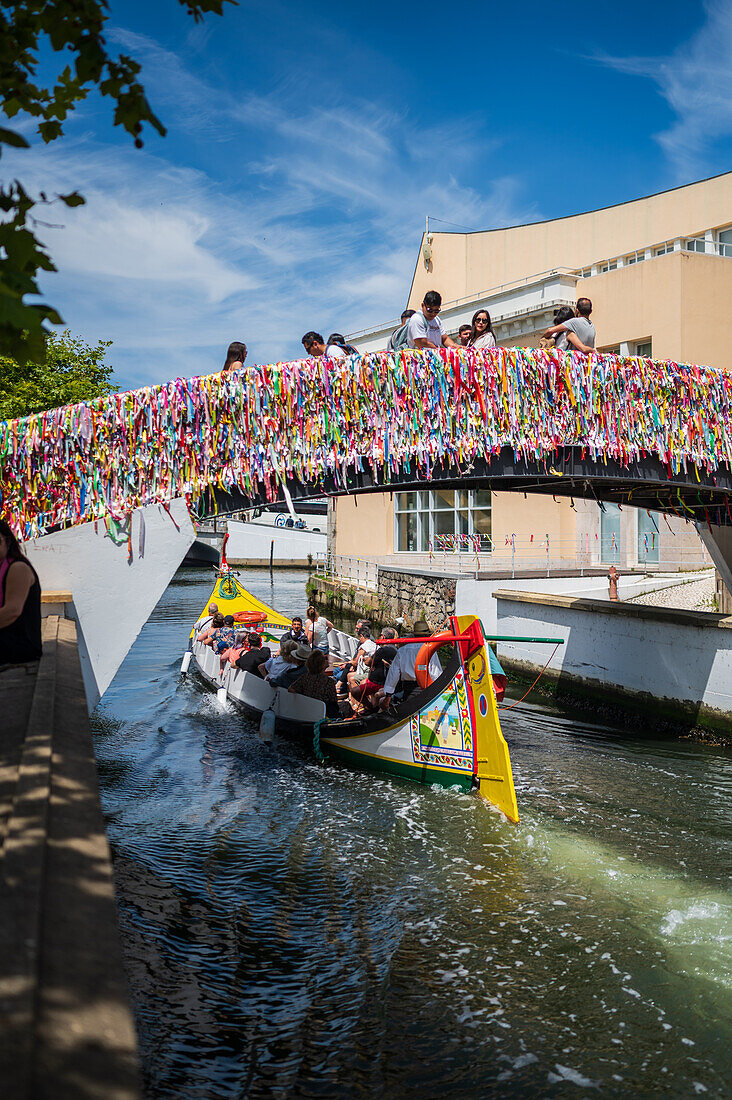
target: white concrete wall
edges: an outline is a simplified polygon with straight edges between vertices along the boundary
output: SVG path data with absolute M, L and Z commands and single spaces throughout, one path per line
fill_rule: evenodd
M 176 523 L 160 505 L 151 505 L 136 511 L 132 518 L 132 561 L 128 560 L 128 542 L 118 546 L 107 536 L 104 522 L 88 523 L 26 542 L 23 549 L 38 573 L 43 590 L 67 590 L 73 595 L 72 614 L 77 623 L 80 655 L 88 706 L 91 711 L 108 687 L 134 641 L 159 600 L 195 538 L 195 532 L 184 501 L 179 499 L 171 502 L 170 511 Z M 144 515 L 144 547 L 139 536 Z
M 732 729 L 732 618 L 697 612 L 689 612 L 633 604 L 627 605 L 556 595 L 511 591 L 504 587 L 496 592 L 498 634 L 564 638 L 548 668 L 603 685 L 651 694 L 658 699 L 702 704 L 729 718 Z M 540 668 L 550 659 L 554 645 L 547 643 L 498 643 L 498 655 Z
M 315 562 L 324 560 L 327 548 L 326 517 L 316 517 L 322 522 L 323 533 L 264 524 L 253 521 L 246 523 L 228 520 L 227 527 L 229 538 L 226 551 L 228 561 L 233 564 L 242 563 L 265 565 L 269 563 L 271 542 L 274 542 L 273 561 L 278 564 L 306 565 L 310 554 Z

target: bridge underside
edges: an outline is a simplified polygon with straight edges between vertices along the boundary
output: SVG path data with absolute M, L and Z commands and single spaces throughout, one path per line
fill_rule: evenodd
M 491 460 L 479 460 L 462 468 L 455 465 L 435 465 L 428 476 L 414 467 L 391 471 L 387 482 L 382 469 L 373 470 L 366 459 L 361 460 L 361 470 L 352 465 L 338 478 L 333 474 L 314 484 L 287 478 L 287 488 L 293 500 L 317 496 L 406 491 L 426 486 L 452 488 L 482 488 L 497 491 L 513 491 L 614 503 L 672 514 L 700 524 L 716 527 L 732 526 L 732 471 L 720 466 L 712 475 L 692 467 L 687 473 L 669 474 L 668 468 L 653 456 L 625 465 L 613 461 L 601 462 L 589 457 L 583 448 L 558 448 L 552 460 L 533 461 L 515 457 L 511 448 L 505 448 Z M 199 504 L 206 515 L 230 513 L 284 499 L 279 488 L 270 499 L 263 492 L 251 497 L 240 490 L 207 492 Z

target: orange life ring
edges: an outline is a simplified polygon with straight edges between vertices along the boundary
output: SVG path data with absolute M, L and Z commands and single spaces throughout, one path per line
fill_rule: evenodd
M 267 618 L 266 613 L 261 613 L 250 611 L 241 611 L 234 614 L 233 619 L 237 622 L 249 626 L 255 626 L 265 622 Z
M 452 637 L 452 633 L 448 631 L 436 634 L 423 644 L 417 654 L 415 665 L 415 675 L 416 681 L 419 687 L 424 688 L 428 687 L 433 682 L 429 672 L 429 666 L 431 658 L 436 651 L 444 644 L 444 639 Z

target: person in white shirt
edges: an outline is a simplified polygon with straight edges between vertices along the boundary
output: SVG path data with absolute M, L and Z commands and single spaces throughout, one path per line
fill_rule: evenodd
M 322 335 L 311 330 L 302 337 L 302 343 L 308 356 L 313 357 L 324 357 L 341 360 L 346 358 L 347 354 L 344 348 L 336 344 L 326 344 Z
M 359 648 L 354 658 L 355 666 L 354 670 L 348 673 L 347 680 L 349 690 L 358 685 L 368 677 L 369 669 L 365 659 L 371 658 L 376 651 L 377 646 L 371 635 L 370 630 L 364 626 L 357 628 L 357 637 L 359 641 Z
M 384 707 L 388 706 L 400 683 L 408 685 L 416 683 L 416 662 L 417 656 L 424 642 L 417 641 L 398 646 L 397 653 L 389 668 L 384 686 L 381 702 Z M 428 624 L 423 620 L 419 620 L 414 624 L 413 637 L 428 640 L 431 636 L 431 632 Z M 442 673 L 442 667 L 436 652 L 430 658 L 428 669 L 432 681 L 436 680 Z
M 195 625 L 194 629 L 199 632 L 211 625 L 214 616 L 218 610 L 218 605 L 213 601 L 208 608 L 208 616 L 202 616 Z
M 435 349 L 441 347 L 454 347 L 458 346 L 445 332 L 438 315 L 441 309 L 441 296 L 438 291 L 431 290 L 426 293 L 420 309 L 410 318 L 408 328 L 408 341 L 409 347 L 417 349 Z
M 496 342 L 492 327 L 490 316 L 487 310 L 481 308 L 473 315 L 469 345 L 477 350 L 496 347 Z

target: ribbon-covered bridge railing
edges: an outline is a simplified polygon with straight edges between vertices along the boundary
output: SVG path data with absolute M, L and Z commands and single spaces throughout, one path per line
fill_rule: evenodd
M 185 496 L 193 510 L 206 494 L 238 492 L 240 500 L 282 499 L 282 483 L 291 478 L 313 494 L 350 490 L 352 471 L 367 471 L 384 486 L 425 481 L 448 469 L 468 478 L 508 447 L 516 460 L 544 464 L 548 472 L 562 449 L 573 448 L 600 471 L 610 462 L 625 468 L 650 455 L 674 478 L 706 486 L 705 507 L 716 509 L 711 522 L 729 523 L 727 496 L 715 493 L 716 471 L 732 467 L 732 375 L 723 369 L 613 356 L 548 353 L 531 349 L 449 350 L 399 353 L 371 353 L 340 361 L 310 359 L 245 368 L 241 372 L 174 381 L 0 423 L 0 511 L 23 538 L 91 520 L 123 521 L 137 507 Z M 680 514 L 693 514 L 680 498 Z

